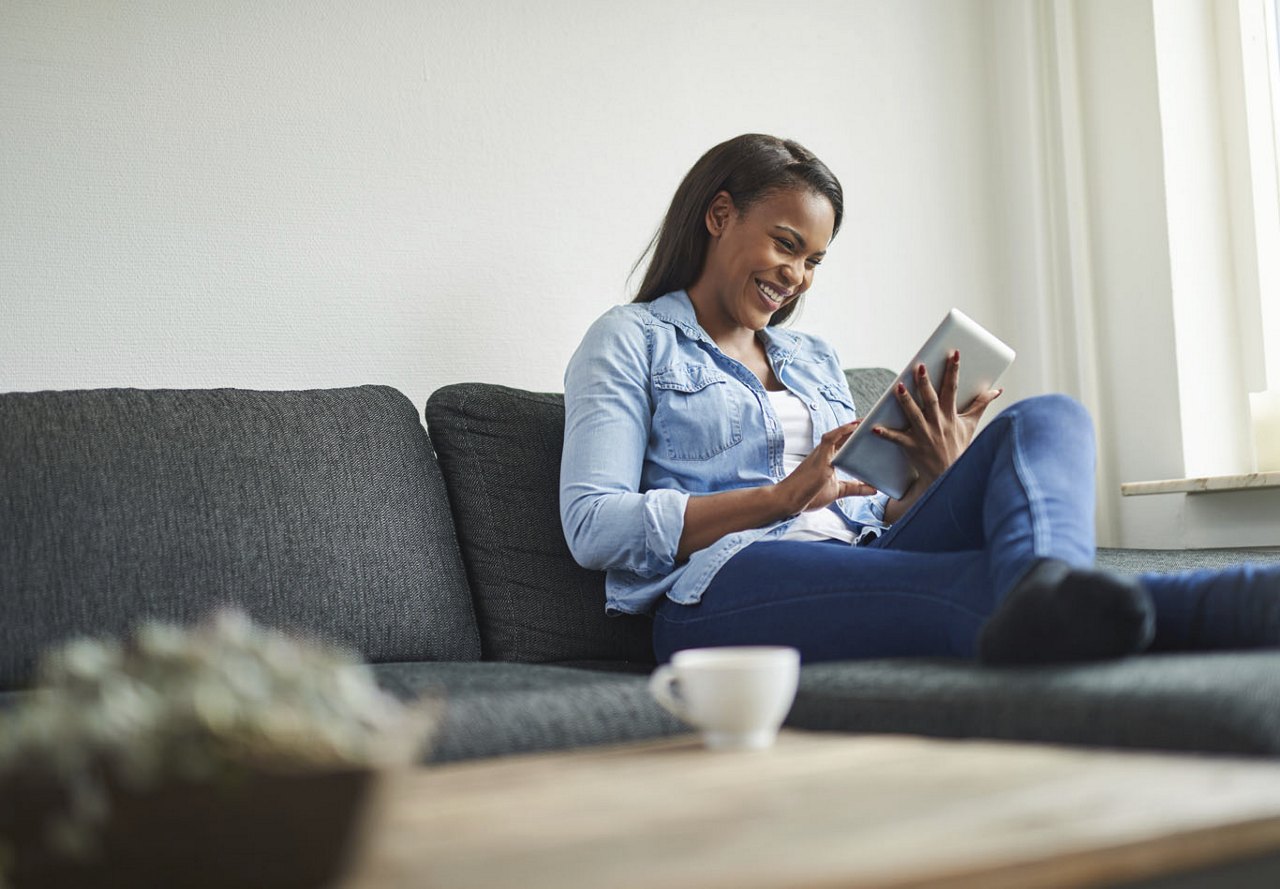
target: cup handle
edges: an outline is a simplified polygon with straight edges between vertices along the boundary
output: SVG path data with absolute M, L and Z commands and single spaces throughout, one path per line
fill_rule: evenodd
M 671 665 L 664 664 L 659 666 L 651 675 L 649 681 L 649 690 L 651 694 L 658 703 L 672 714 L 685 721 L 689 721 L 687 708 L 683 699 L 679 695 L 678 689 L 679 679 Z

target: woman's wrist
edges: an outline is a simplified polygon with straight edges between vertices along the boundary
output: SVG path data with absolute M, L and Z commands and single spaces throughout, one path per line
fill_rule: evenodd
M 796 506 L 789 486 L 766 485 L 708 494 L 693 495 L 686 501 L 684 526 L 677 548 L 676 561 L 684 561 L 694 552 L 715 542 L 726 534 L 766 526 L 796 514 L 803 508 L 803 504 Z
M 929 486 L 930 482 L 918 476 L 907 489 L 900 500 L 890 499 L 886 504 L 884 512 L 884 521 L 888 524 L 892 524 L 906 512 Z
M 796 502 L 796 498 L 792 493 L 789 485 L 783 480 L 772 485 L 764 486 L 761 490 L 770 503 L 770 513 L 773 521 L 777 521 L 795 516 L 803 510 L 804 504 Z

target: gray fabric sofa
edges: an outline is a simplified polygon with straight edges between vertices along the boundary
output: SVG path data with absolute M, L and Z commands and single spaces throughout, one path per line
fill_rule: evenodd
M 556 497 L 563 418 L 561 397 L 479 383 L 440 388 L 427 402 L 425 432 L 413 405 L 396 390 L 378 386 L 290 392 L 113 389 L 0 394 L 0 705 L 20 699 L 41 648 L 76 634 L 119 634 L 144 617 L 190 622 L 218 605 L 236 604 L 266 623 L 350 646 L 367 658 L 384 687 L 406 697 L 429 691 L 447 698 L 444 721 L 429 758 L 440 761 L 643 738 L 686 730 L 648 698 L 645 678 L 654 665 L 646 617 L 607 618 L 603 612 L 603 576 L 575 565 L 560 534 Z M 992 669 L 961 661 L 906 659 L 805 665 L 789 724 L 803 728 L 1060 741 L 1067 743 L 1261 755 L 1280 754 L 1280 651 L 1149 655 L 1115 662 L 1036 669 Z M 1103 551 L 1099 560 L 1123 570 L 1188 567 L 1246 559 L 1280 562 L 1280 550 L 1177 552 Z M 887 383 L 887 370 L 849 371 L 856 400 L 866 405 Z

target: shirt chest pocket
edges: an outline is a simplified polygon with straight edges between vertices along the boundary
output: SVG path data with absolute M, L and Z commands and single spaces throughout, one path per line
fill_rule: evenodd
M 834 420 L 833 427 L 850 422 L 855 419 L 855 408 L 850 397 L 841 388 L 828 384 L 823 384 L 818 388 Z
M 707 460 L 731 448 L 742 440 L 742 404 L 735 382 L 718 369 L 696 364 L 676 364 L 655 371 L 653 381 L 655 402 L 654 423 L 667 456 L 674 460 Z

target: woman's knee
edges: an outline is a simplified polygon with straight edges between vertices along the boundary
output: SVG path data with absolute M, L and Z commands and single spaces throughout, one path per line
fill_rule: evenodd
M 1009 407 L 1001 416 L 1018 422 L 1020 426 L 1027 426 L 1056 435 L 1081 438 L 1091 445 L 1094 438 L 1093 420 L 1087 409 L 1076 399 L 1065 394 L 1053 393 L 1026 398 Z
M 1087 409 L 1076 399 L 1068 395 L 1060 393 L 1050 393 L 1028 397 L 1017 402 L 1005 412 L 1015 411 L 1022 415 L 1049 416 L 1066 419 L 1076 422 L 1092 422 Z

